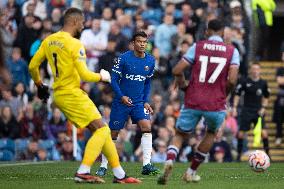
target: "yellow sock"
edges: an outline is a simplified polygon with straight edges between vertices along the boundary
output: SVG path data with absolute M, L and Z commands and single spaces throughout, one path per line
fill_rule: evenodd
M 82 163 L 83 165 L 92 166 L 94 162 L 101 152 L 104 145 L 105 145 L 106 141 L 110 136 L 111 138 L 110 131 L 110 130 L 108 126 L 106 126 L 96 130 L 88 141 L 86 146 Z
M 102 149 L 103 154 L 104 154 L 108 161 L 111 167 L 114 168 L 119 167 L 120 165 L 119 157 L 117 152 L 116 147 L 111 137 L 111 135 L 108 136 L 110 137 L 107 137 L 104 145 Z

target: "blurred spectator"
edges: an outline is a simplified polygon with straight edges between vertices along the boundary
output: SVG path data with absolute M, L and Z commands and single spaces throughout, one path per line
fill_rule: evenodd
M 257 40 L 258 42 L 256 54 L 257 58 L 255 59 L 260 60 L 267 60 L 268 51 L 269 47 L 269 43 L 270 31 L 273 25 L 273 11 L 275 10 L 276 6 L 274 0 L 252 0 L 252 7 L 254 14 L 253 18 L 255 19 L 255 24 L 259 30 L 257 36 Z
M 42 0 L 29 0 L 25 2 L 22 7 L 22 12 L 25 17 L 29 12 L 30 11 L 26 9 L 29 9 L 29 6 L 33 6 L 33 9 L 32 7 L 35 16 L 39 17 L 42 21 L 43 20 L 47 17 L 46 6 L 45 2 Z
M 168 87 L 168 74 L 170 71 L 168 60 L 165 58 L 160 56 L 160 52 L 158 48 L 156 47 L 155 47 L 152 52 L 152 53 L 155 58 L 155 69 L 154 76 L 152 82 L 153 88 L 152 86 L 153 93 L 156 93 L 160 91 L 166 90 Z
M 152 123 L 154 126 L 152 128 L 153 134 L 153 138 L 157 137 L 156 136 L 155 134 L 157 133 L 158 127 L 162 123 L 163 119 L 163 107 L 162 101 L 163 103 L 163 97 L 159 94 L 157 92 L 152 95 L 152 101 L 151 106 L 154 112 L 152 115 L 151 119 Z
M 114 18 L 118 18 L 120 16 L 124 14 L 124 10 L 121 8 L 117 8 L 114 13 Z
M 84 25 L 85 29 L 87 29 L 91 28 L 92 22 L 93 19 L 98 16 L 94 11 L 94 6 L 92 2 L 92 0 L 85 0 L 81 3 L 83 3 L 83 12 L 85 17 L 85 21 Z
M 160 53 L 160 56 L 167 58 L 172 49 L 171 40 L 170 40 L 173 35 L 177 32 L 177 29 L 175 25 L 173 25 L 173 16 L 171 15 L 165 15 L 162 24 L 158 26 L 155 35 L 155 46 L 159 49 Z
M 193 36 L 191 34 L 187 34 L 183 36 L 184 39 L 179 46 L 178 46 L 176 51 L 172 51 L 172 53 L 170 55 L 169 62 L 170 70 L 175 66 L 187 51 L 191 45 L 192 45 L 194 41 L 193 40 Z M 186 70 L 184 74 L 185 74 L 185 78 L 190 78 L 190 70 Z M 171 74 L 170 75 L 171 77 Z
M 237 135 L 238 129 L 237 121 L 233 115 L 233 113 L 231 109 L 227 110 L 227 112 L 225 122 L 225 130 L 227 129 L 231 132 L 234 137 L 238 136 Z
M 37 38 L 39 36 L 41 27 L 42 27 L 42 23 L 41 22 L 36 20 L 36 19 L 33 15 L 29 14 L 25 16 L 23 20 L 23 23 L 20 24 L 17 37 L 14 43 L 15 46 L 20 47 L 21 51 L 22 51 L 22 55 L 25 60 L 25 61 L 29 61 L 30 59 L 29 51 L 32 44 Z
M 221 138 L 223 137 L 218 137 L 220 138 L 217 138 L 212 147 L 209 153 L 210 153 L 210 161 L 214 161 L 218 163 L 227 162 L 232 162 L 232 158 L 231 149 L 229 145 L 226 141 Z
M 92 27 L 91 29 L 87 29 L 83 31 L 80 39 L 84 46 L 85 46 L 88 60 L 87 59 L 88 68 L 93 71 L 96 71 L 98 68 L 98 59 L 103 53 L 107 46 L 107 35 L 101 29 L 101 23 L 100 19 L 95 18 L 92 22 Z
M 166 159 L 167 153 L 166 154 L 167 148 L 167 144 L 163 141 L 157 141 L 157 151 L 153 153 L 155 154 L 152 155 L 151 161 L 154 163 L 164 163 Z
M 184 23 L 181 22 L 177 24 L 177 33 L 175 34 L 171 37 L 171 42 L 172 48 L 175 52 L 177 49 L 180 45 L 185 39 L 186 35 L 185 37 L 186 33 L 186 27 Z
M 7 62 L 8 67 L 12 77 L 12 84 L 14 87 L 17 83 L 22 82 L 26 88 L 28 88 L 30 80 L 30 79 L 27 62 L 22 58 L 21 49 L 17 47 L 14 47 L 12 53 L 12 55 Z
M 60 30 L 61 29 L 63 24 L 62 15 L 61 9 L 57 8 L 54 8 L 52 11 L 51 15 L 51 19 L 52 25 L 51 30 L 52 32 L 56 32 Z
M 119 24 L 121 29 L 121 33 L 129 40 L 131 39 L 133 34 L 134 28 L 132 21 L 132 19 L 131 15 L 124 14 L 126 15 L 122 15 L 117 18 L 118 24 Z
M 158 146 L 158 142 L 163 141 L 167 146 L 170 140 L 170 133 L 168 129 L 164 127 L 159 127 L 158 132 L 158 136 L 153 142 L 153 143 L 155 147 Z
M 44 127 L 44 131 L 46 134 L 48 139 L 55 141 L 59 133 L 64 132 L 66 132 L 66 123 L 62 118 L 62 114 L 58 108 L 54 108 L 53 113 L 52 111 L 52 116 L 47 122 Z
M 145 8 L 143 9 L 141 9 L 141 15 L 144 21 L 156 26 L 160 24 L 162 16 L 162 11 L 160 3 L 160 0 L 147 0 L 147 3 Z
M 12 53 L 12 49 L 13 43 L 16 37 L 17 33 L 17 25 L 13 19 L 8 19 L 8 10 L 0 10 L 0 34 L 2 37 L 1 45 L 5 46 L 3 54 L 5 59 L 5 60 L 9 58 L 10 57 Z
M 30 144 L 29 142 L 27 150 L 26 152 L 24 156 L 25 157 L 21 157 L 25 160 L 30 160 L 34 161 L 36 160 L 37 152 L 39 148 L 38 147 L 38 142 L 36 141 L 30 141 Z
M 25 112 L 24 110 L 24 115 L 21 121 L 20 120 L 21 136 L 23 138 L 27 138 L 35 140 L 37 140 L 45 138 L 44 136 L 43 127 L 43 121 L 41 117 L 37 117 L 34 112 L 34 110 L 32 104 L 29 103 L 26 107 Z
M 213 13 L 216 17 L 217 18 L 221 19 L 223 16 L 223 11 L 219 5 L 219 4 L 218 0 L 207 0 L 207 8 L 205 10 L 205 16 L 208 13 Z
M 0 137 L 0 161 L 11 161 L 15 159 L 15 144 L 13 140 L 8 138 L 3 138 L 1 139 Z
M 2 94 L 2 90 L 5 90 L 5 88 L 9 88 L 9 87 L 11 83 L 11 77 L 9 72 L 6 68 L 5 63 L 5 55 L 2 36 L 1 31 L 0 33 L 0 91 Z
M 73 146 L 72 139 L 68 137 L 66 137 L 62 144 L 62 147 L 60 152 L 61 156 L 61 159 L 64 160 L 73 160 Z
M 119 56 L 118 53 L 115 52 L 116 46 L 117 45 L 115 40 L 112 39 L 108 41 L 107 48 L 105 54 L 98 58 L 100 59 L 98 60 L 99 66 L 99 70 L 102 69 L 104 69 L 110 72 L 111 72 L 112 68 L 115 63 L 117 57 Z
M 180 22 L 184 23 L 184 24 L 186 28 L 186 33 L 189 33 L 194 36 L 200 22 L 200 18 L 196 15 L 190 4 L 184 3 L 182 6 L 182 16 L 180 20 L 177 21 Z
M 118 141 L 117 139 L 118 143 L 119 143 L 123 145 L 123 150 L 126 157 L 128 161 L 129 161 L 131 157 L 133 154 L 133 146 L 131 142 L 130 141 L 130 135 L 129 131 L 125 130 L 127 129 L 122 129 L 119 134 Z
M 115 145 L 116 145 L 117 152 L 120 160 L 121 162 L 125 162 L 130 161 L 130 157 L 128 155 L 125 151 L 125 147 L 123 143 L 124 142 L 118 141 L 117 141 Z M 141 158 L 141 153 L 139 156 L 139 161 Z
M 3 138 L 5 138 L 16 139 L 20 137 L 20 130 L 19 125 L 14 116 L 10 107 L 9 106 L 5 106 L 1 108 L 0 126 L 0 139 Z
M 215 13 L 211 11 L 209 12 L 207 12 L 205 16 L 205 19 L 201 20 L 200 24 L 198 26 L 197 30 L 195 34 L 195 37 L 196 41 L 203 40 L 206 38 L 206 34 L 205 33 L 207 26 L 209 22 L 210 21 L 214 19 L 217 19 L 217 17 Z M 215 1 L 217 0 L 213 0 L 211 1 Z
M 102 1 L 98 0 L 97 2 L 96 0 L 95 7 L 95 11 L 98 15 L 102 15 L 102 13 L 104 9 L 104 8 L 108 7 L 112 9 L 110 10 L 114 10 L 113 11 L 117 9 L 117 8 L 121 6 L 120 5 L 119 1 L 108 0 L 104 0 Z
M 173 2 L 172 0 L 171 2 L 169 2 L 167 3 L 165 8 L 164 11 L 164 15 L 170 14 L 168 15 L 173 15 L 174 21 L 175 21 L 181 18 L 182 16 L 182 14 L 181 10 L 177 9 L 176 10 L 176 6 Z
M 106 34 L 108 34 L 110 32 L 111 24 L 114 22 L 112 18 L 113 17 L 113 13 L 111 9 L 109 7 L 105 7 L 107 8 L 104 8 L 102 15 L 101 22 L 101 30 Z M 115 18 L 118 18 L 123 15 L 120 15 Z
M 22 105 L 23 103 L 23 107 L 27 107 L 26 106 L 28 103 L 28 99 L 29 101 L 27 93 L 25 91 L 25 87 L 23 83 L 22 82 L 18 82 L 18 84 L 17 82 L 14 88 L 14 95 L 21 103 Z
M 129 40 L 121 33 L 121 29 L 118 23 L 114 22 L 111 26 L 110 32 L 108 36 L 108 40 L 115 40 L 117 45 L 116 46 L 116 52 L 123 53 L 128 49 Z
M 15 20 L 17 25 L 19 25 L 20 21 L 21 21 L 22 13 L 20 7 L 16 2 L 16 0 L 7 0 L 6 6 L 5 8 L 7 11 L 8 15 L 7 19 L 10 20 Z
M 22 109 L 23 105 L 20 100 L 19 100 L 16 98 L 12 96 L 12 91 L 9 89 L 2 89 L 2 99 L 0 101 L 0 108 L 5 107 L 3 106 L 7 106 L 11 107 L 12 112 L 15 118 L 18 120 L 19 112 L 20 109 Z
M 43 26 L 42 30 L 45 31 L 52 31 L 52 26 L 53 28 L 52 24 L 52 20 L 49 18 L 47 18 L 43 20 Z

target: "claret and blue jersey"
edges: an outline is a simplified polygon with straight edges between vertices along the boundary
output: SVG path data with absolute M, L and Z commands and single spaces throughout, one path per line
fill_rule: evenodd
M 135 56 L 134 51 L 128 51 L 118 57 L 117 61 L 112 70 L 112 74 L 111 85 L 115 95 L 111 110 L 110 121 L 109 125 L 111 130 L 119 130 L 123 128 L 129 116 L 131 117 L 133 123 L 136 123 L 141 120 L 146 119 L 151 119 L 148 111 L 144 109 L 144 103 L 149 101 L 150 91 L 150 80 L 153 75 L 155 63 L 155 60 L 153 56 L 147 53 L 146 52 L 144 58 L 142 58 Z M 127 106 L 121 103 L 121 96 L 128 96 L 132 101 L 133 106 Z

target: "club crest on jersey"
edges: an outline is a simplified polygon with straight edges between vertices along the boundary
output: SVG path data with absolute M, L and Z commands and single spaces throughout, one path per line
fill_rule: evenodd
M 84 50 L 82 49 L 81 48 L 79 52 L 80 56 L 84 56 Z
M 149 109 L 148 111 L 145 107 L 144 110 L 144 112 L 147 116 L 149 113 Z
M 120 122 L 118 121 L 114 121 L 114 125 L 119 125 Z
M 145 66 L 144 69 L 145 71 L 149 71 L 149 66 Z

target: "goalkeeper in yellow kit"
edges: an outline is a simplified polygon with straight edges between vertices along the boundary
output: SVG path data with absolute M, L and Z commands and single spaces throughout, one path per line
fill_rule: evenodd
M 81 164 L 75 176 L 74 180 L 77 182 L 102 183 L 106 182 L 102 178 L 91 175 L 90 170 L 93 163 L 101 152 L 107 157 L 114 174 L 114 183 L 138 183 L 142 181 L 132 177 L 127 177 L 123 169 L 120 164 L 118 155 L 110 134 L 110 130 L 106 123 L 103 122 L 100 114 L 96 107 L 85 92 L 80 89 L 80 83 L 81 79 L 90 82 L 96 82 L 103 81 L 110 82 L 110 75 L 106 70 L 101 70 L 100 73 L 94 73 L 88 70 L 86 64 L 86 57 L 85 50 L 82 44 L 78 39 L 83 28 L 84 16 L 81 10 L 74 8 L 69 8 L 64 15 L 64 25 L 61 31 L 51 35 L 43 41 L 39 49 L 32 59 L 29 65 L 29 71 L 38 89 L 38 97 L 45 101 L 48 99 L 49 95 L 48 87 L 42 83 L 39 72 L 39 66 L 46 58 L 52 70 L 54 77 L 53 89 L 54 91 L 54 103 L 76 127 L 81 128 L 87 127 L 93 134 L 88 141 L 85 150 L 84 156 Z

